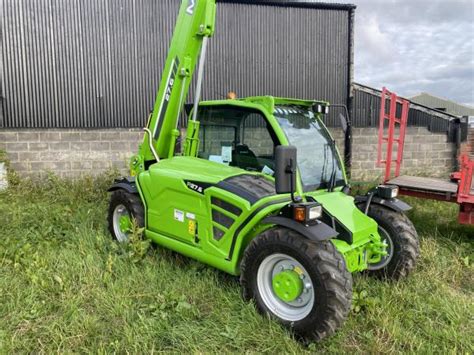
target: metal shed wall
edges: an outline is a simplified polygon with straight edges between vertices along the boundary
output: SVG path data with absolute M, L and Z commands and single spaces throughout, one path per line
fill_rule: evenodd
M 381 91 L 358 84 L 354 84 L 354 89 L 353 112 L 352 122 L 355 127 L 378 127 L 379 123 L 380 106 L 381 98 Z M 432 132 L 448 132 L 450 123 L 456 117 L 452 115 L 425 107 L 411 102 L 410 106 L 407 125 L 409 126 L 426 127 Z
M 1 0 L 0 5 L 0 61 L 0 93 L 1 99 L 0 128 L 86 128 L 139 127 L 144 126 L 147 115 L 153 104 L 176 18 L 180 0 Z M 348 104 L 352 67 L 352 22 L 354 7 L 345 5 L 305 4 L 278 2 L 225 1 L 218 4 L 216 33 L 211 42 L 206 65 L 203 99 L 219 99 L 231 90 L 236 91 L 240 97 L 259 94 L 328 100 L 333 103 Z M 329 125 L 336 125 L 336 119 L 330 118 Z M 192 101 L 192 90 L 187 102 Z

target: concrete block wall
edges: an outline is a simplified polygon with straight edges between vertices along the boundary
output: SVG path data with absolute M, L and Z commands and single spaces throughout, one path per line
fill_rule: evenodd
M 84 174 L 95 174 L 114 167 L 126 174 L 128 170 L 128 161 L 131 155 L 135 154 L 143 136 L 140 129 L 105 129 L 101 130 L 69 129 L 65 130 L 55 129 L 42 130 L 26 129 L 17 130 L 3 129 L 0 132 L 0 150 L 5 150 L 11 162 L 11 167 L 17 171 L 21 176 L 44 176 L 49 170 L 62 177 L 75 177 Z M 454 168 L 454 144 L 447 143 L 447 135 L 443 133 L 435 134 L 424 128 L 410 127 L 407 130 L 402 173 L 425 176 L 440 176 L 447 177 Z M 352 177 L 356 180 L 365 180 L 372 181 L 380 178 L 383 174 L 383 169 L 376 167 L 378 132 L 376 128 L 353 128 L 353 162 Z M 342 154 L 344 150 L 344 137 L 341 129 L 331 129 L 333 135 Z
M 455 145 L 447 142 L 447 134 L 443 133 L 432 133 L 428 129 L 420 127 L 408 127 L 406 132 L 404 148 L 403 161 L 401 169 L 401 174 L 437 177 L 448 177 L 450 173 L 454 170 Z M 384 168 L 376 165 L 378 146 L 378 128 L 353 128 L 352 174 L 352 178 L 356 180 L 366 180 L 370 181 L 378 178 L 382 178 L 384 174 Z M 338 145 L 339 150 L 343 155 L 344 149 L 344 135 L 341 129 L 331 129 L 331 132 Z M 394 149 L 394 159 L 396 156 L 396 149 Z
M 142 138 L 141 130 L 127 129 L 93 130 L 68 130 L 52 129 L 44 130 L 22 129 L 20 130 L 0 130 L 0 150 L 6 151 L 12 167 L 20 176 L 29 177 L 43 177 L 48 171 L 53 172 L 62 177 L 75 177 L 85 174 L 95 174 L 115 167 L 126 173 L 130 156 L 136 153 L 138 143 Z

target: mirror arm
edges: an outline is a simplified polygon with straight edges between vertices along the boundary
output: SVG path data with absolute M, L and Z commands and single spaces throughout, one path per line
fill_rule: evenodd
M 295 171 L 293 163 L 293 159 L 290 159 L 290 165 L 287 166 L 285 170 L 285 172 L 291 174 L 290 182 L 291 196 L 292 201 L 295 203 L 297 202 L 295 198 L 295 188 L 294 184 L 295 176 L 296 171 Z
M 343 104 L 331 104 L 331 107 L 343 108 L 346 116 L 345 116 L 348 127 L 351 127 L 352 125 L 352 123 L 347 106 Z

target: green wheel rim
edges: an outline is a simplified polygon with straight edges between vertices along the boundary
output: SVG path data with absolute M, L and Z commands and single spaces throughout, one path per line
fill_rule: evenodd
M 113 213 L 113 226 L 114 232 L 116 237 L 119 242 L 124 242 L 128 241 L 129 236 L 131 229 L 132 224 L 130 215 L 127 209 L 124 205 L 121 204 L 116 206 Z
M 130 231 L 131 229 L 131 221 L 130 216 L 126 215 L 124 215 L 120 217 L 119 222 L 120 230 L 125 233 Z
M 313 283 L 309 274 L 303 265 L 296 259 L 288 255 L 281 253 L 276 253 L 268 256 L 260 263 L 257 272 L 257 283 L 258 291 L 263 302 L 270 312 L 283 320 L 292 322 L 304 319 L 312 311 L 315 301 L 315 293 Z

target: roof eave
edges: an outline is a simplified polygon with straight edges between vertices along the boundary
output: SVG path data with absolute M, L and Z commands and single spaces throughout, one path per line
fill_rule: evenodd
M 252 5 L 276 6 L 283 7 L 290 7 L 309 8 L 318 9 L 339 10 L 350 11 L 356 9 L 356 5 L 352 4 L 329 3 L 319 2 L 307 2 L 303 1 L 273 0 L 217 0 L 217 2 L 224 3 L 234 3 Z

